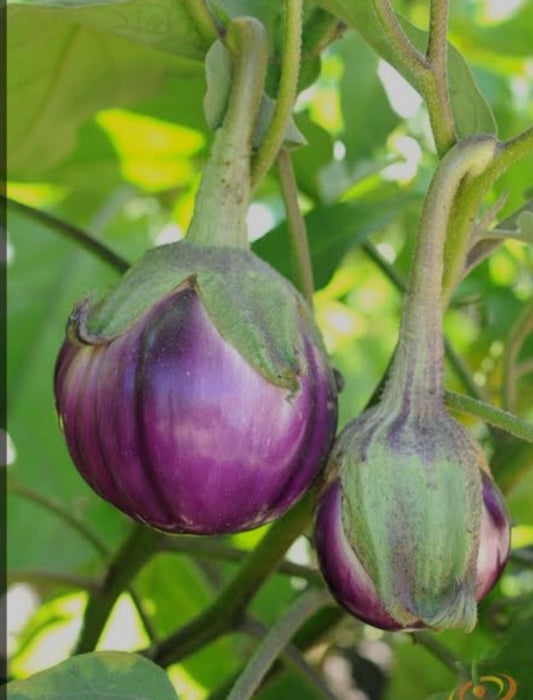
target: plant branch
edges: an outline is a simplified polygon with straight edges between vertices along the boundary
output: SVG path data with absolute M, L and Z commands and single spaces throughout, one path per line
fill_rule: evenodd
M 120 273 L 124 273 L 131 265 L 123 258 L 81 229 L 55 216 L 43 211 L 6 197 L 2 197 L 9 207 L 18 211 L 61 234 L 71 241 L 76 243 Z
M 527 422 L 508 412 L 478 400 L 454 392 L 446 391 L 445 396 L 445 401 L 448 407 L 458 410 L 464 413 L 472 415 L 482 419 L 483 421 L 527 442 L 533 444 L 533 424 Z
M 6 573 L 6 582 L 9 586 L 14 583 L 26 583 L 36 586 L 61 586 L 69 588 L 88 590 L 91 591 L 96 589 L 99 582 L 95 579 L 68 573 L 54 572 L 43 570 L 25 570 L 9 569 Z
M 431 75 L 424 80 L 426 95 L 425 94 L 438 152 L 442 155 L 456 142 L 456 134 L 454 118 L 449 96 L 447 67 L 448 55 L 448 45 L 447 38 L 449 9 L 447 0 L 431 0 L 429 36 L 426 56 Z
M 306 651 L 322 640 L 347 614 L 341 607 L 335 604 L 329 606 L 321 609 L 305 622 L 295 635 L 292 644 L 297 649 L 301 651 Z M 242 669 L 232 678 L 226 682 L 209 696 L 209 700 L 226 700 L 229 693 L 244 669 Z M 277 661 L 272 667 L 263 680 L 261 684 L 261 690 L 267 687 L 285 670 L 285 666 L 281 661 Z
M 443 280 L 443 298 L 445 305 L 463 276 L 464 264 L 469 250 L 475 219 L 485 196 L 496 181 L 512 164 L 533 152 L 533 126 L 506 142 L 499 143 L 494 159 L 485 172 L 478 176 L 465 178 L 462 184 L 460 196 L 456 198 L 451 214 L 448 227 L 448 234 L 445 252 L 445 264 Z
M 75 653 L 77 654 L 89 652 L 94 650 L 110 614 L 120 594 L 129 587 L 134 577 L 156 551 L 162 534 L 143 525 L 136 525 L 132 532 L 123 545 L 115 555 L 103 580 L 97 591 L 91 596 L 85 611 L 82 628 Z
M 380 24 L 394 52 L 403 62 L 413 75 L 420 79 L 425 79 L 427 74 L 428 66 L 424 55 L 417 49 L 404 32 L 398 19 L 391 5 L 390 0 L 372 0 L 372 4 Z
M 200 35 L 205 40 L 207 47 L 219 37 L 219 29 L 215 18 L 204 0 L 185 0 L 186 7 Z
M 275 570 L 285 553 L 292 543 L 303 531 L 310 521 L 310 501 L 315 495 L 308 493 L 300 502 L 271 526 L 257 547 L 251 552 L 238 572 L 222 591 L 212 604 L 197 617 L 163 641 L 152 650 L 144 651 L 145 655 L 151 658 L 161 666 L 166 667 L 182 659 L 223 635 L 241 623 L 248 605 L 271 572 Z
M 163 539 L 160 549 L 169 552 L 184 553 L 196 558 L 204 558 L 236 562 L 240 562 L 251 553 L 247 550 L 238 548 L 218 542 L 211 538 L 194 538 L 190 536 L 171 536 Z M 315 569 L 284 560 L 279 565 L 276 570 L 278 573 L 301 578 L 316 586 L 323 586 L 321 574 Z
M 479 388 L 475 383 L 469 371 L 461 357 L 454 350 L 448 339 L 444 338 L 444 343 L 446 356 L 455 373 L 462 383 L 465 389 L 473 396 L 480 399 L 484 398 Z M 389 280 L 397 289 L 398 291 L 405 292 L 407 285 L 405 280 L 396 269 L 381 254 L 378 250 L 371 242 L 367 240 L 360 246 L 366 254 L 379 268 Z M 386 383 L 384 379 L 374 394 L 374 395 L 381 393 L 382 384 Z
M 452 651 L 442 644 L 430 633 L 424 631 L 409 633 L 414 642 L 423 646 L 436 658 L 440 661 L 450 670 L 454 673 L 467 677 L 468 673 L 465 662 L 460 658 L 455 655 Z
M 289 642 L 279 654 L 281 660 L 286 668 L 294 671 L 308 687 L 312 693 L 326 700 L 337 700 L 336 696 L 332 693 L 320 675 L 308 664 L 300 650 Z M 245 620 L 241 627 L 243 631 L 261 639 L 262 639 L 268 634 L 268 628 L 254 620 Z M 243 671 L 241 671 L 231 685 L 227 693 L 231 692 L 231 688 L 236 684 Z
M 280 621 L 273 626 L 256 649 L 244 671 L 228 696 L 228 700 L 248 700 L 253 697 L 262 680 L 278 656 L 289 642 L 298 628 L 314 613 L 326 604 L 328 600 L 324 592 L 313 589 L 303 594 L 289 609 Z
M 313 306 L 313 293 L 314 289 L 313 274 L 305 222 L 298 203 L 298 188 L 290 156 L 286 148 L 281 148 L 277 159 L 282 195 L 285 207 L 293 257 L 295 271 L 299 289 L 312 309 Z
M 286 130 L 294 105 L 296 98 L 301 56 L 303 0 L 285 0 L 285 28 L 280 83 L 274 111 L 271 121 L 261 145 L 252 164 L 252 190 L 256 186 L 269 170 L 277 157 L 284 140 Z

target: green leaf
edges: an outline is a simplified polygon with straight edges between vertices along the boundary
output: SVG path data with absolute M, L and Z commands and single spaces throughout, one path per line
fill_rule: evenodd
M 383 148 L 389 133 L 399 124 L 399 117 L 391 108 L 383 86 L 377 74 L 378 58 L 361 37 L 351 32 L 338 45 L 337 50 L 344 63 L 344 69 L 340 85 L 341 106 L 344 119 L 344 130 L 341 138 L 346 147 L 346 162 L 352 164 L 361 159 L 369 158 L 377 148 Z M 352 66 L 357 66 L 357 71 L 352 70 Z
M 493 114 L 488 104 L 477 87 L 471 72 L 459 51 L 450 45 L 448 60 L 448 71 L 451 101 L 459 137 L 482 132 L 495 133 L 496 127 Z M 418 82 L 394 51 L 386 37 L 381 31 L 377 18 L 369 0 L 316 0 L 320 6 L 338 16 L 359 32 L 372 48 L 400 72 L 415 88 L 419 89 Z M 408 36 L 418 48 L 425 51 L 427 43 L 427 32 L 416 28 L 405 19 L 400 18 L 403 27 Z
M 7 9 L 9 36 L 7 90 L 9 103 L 7 144 L 11 179 L 31 180 L 61 161 L 74 147 L 78 128 L 100 109 L 131 104 L 156 94 L 163 89 L 168 75 L 196 76 L 202 69 L 204 46 L 183 4 L 169 0 L 156 0 L 148 5 L 141 0 L 130 0 L 130 2 L 72 6 L 33 3 L 29 5 L 11 4 Z
M 102 697 L 108 700 L 177 700 L 177 696 L 165 672 L 149 660 L 137 655 L 121 652 L 99 652 L 73 657 L 48 670 L 38 673 L 26 680 L 15 681 L 7 685 L 7 700 L 66 700 L 97 700 Z
M 412 200 L 407 196 L 399 196 L 379 202 L 364 201 L 318 206 L 305 217 L 316 290 L 320 289 L 328 283 L 344 255 L 352 248 L 361 243 L 371 234 L 381 231 L 398 216 L 399 212 Z M 285 222 L 273 229 L 253 244 L 253 250 L 289 279 L 296 281 L 291 265 L 291 259 L 286 252 L 288 235 Z
M 325 129 L 312 120 L 307 112 L 300 112 L 295 117 L 296 125 L 306 140 L 308 145 L 295 151 L 291 155 L 292 162 L 299 190 L 311 198 L 318 201 L 323 199 L 323 191 L 322 174 L 327 165 L 333 161 L 333 138 Z

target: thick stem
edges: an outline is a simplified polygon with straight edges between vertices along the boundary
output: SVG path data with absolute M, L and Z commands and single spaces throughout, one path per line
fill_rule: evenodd
M 428 68 L 426 60 L 422 53 L 414 46 L 403 30 L 399 21 L 391 5 L 390 0 L 371 0 L 375 12 L 382 28 L 394 52 L 411 72 L 415 76 L 420 80 L 424 78 L 427 74 Z
M 289 230 L 295 270 L 299 289 L 311 307 L 313 306 L 313 293 L 314 289 L 313 274 L 310 255 L 305 222 L 300 210 L 298 200 L 298 189 L 290 156 L 287 150 L 282 148 L 277 158 L 282 194 L 287 216 L 287 224 Z
M 156 531 L 138 524 L 114 558 L 100 587 L 91 597 L 86 608 L 81 632 L 76 649 L 76 654 L 94 651 L 108 618 L 120 594 L 127 589 L 138 572 L 157 550 L 162 535 Z
M 447 391 L 445 394 L 445 403 L 449 407 L 464 413 L 478 417 L 486 423 L 502 430 L 528 443 L 533 444 L 533 424 L 527 422 L 508 412 L 476 399 L 452 392 Z
M 251 152 L 251 141 L 262 96 L 268 56 L 268 47 L 265 29 L 258 20 L 247 16 L 233 20 L 229 25 L 226 36 L 226 45 L 233 59 L 233 81 L 228 108 L 222 125 L 216 132 L 209 160 L 205 168 L 187 238 L 192 242 L 205 245 L 227 245 L 246 248 L 248 244 L 246 220 L 251 194 L 250 164 Z
M 198 559 L 206 559 L 240 563 L 250 555 L 250 551 L 230 546 L 224 543 L 215 541 L 211 538 L 199 537 L 192 537 L 188 535 L 181 536 L 168 536 L 162 541 L 161 550 L 168 552 L 183 553 Z M 323 580 L 319 572 L 315 569 L 285 560 L 280 562 L 275 572 L 286 576 L 299 577 L 316 586 L 323 586 Z
M 194 22 L 199 33 L 208 46 L 218 38 L 218 30 L 216 20 L 206 3 L 205 0 L 184 0 L 185 4 L 190 15 Z
M 228 700 L 250 700 L 259 686 L 266 673 L 285 647 L 290 641 L 297 629 L 314 613 L 326 604 L 328 600 L 325 593 L 315 590 L 310 590 L 298 599 L 279 622 L 270 630 L 253 654 L 247 666 L 228 696 Z
M 443 267 L 443 253 L 449 216 L 455 197 L 464 178 L 481 174 L 489 165 L 495 154 L 497 142 L 492 136 L 475 136 L 458 143 L 444 158 L 439 165 L 431 183 L 424 204 L 416 249 L 408 284 L 397 351 L 390 378 L 384 393 L 384 399 L 399 409 L 398 404 L 415 405 L 423 412 L 439 411 L 444 397 L 443 373 L 444 365 L 443 327 L 441 300 L 441 290 Z
M 280 83 L 274 112 L 268 130 L 253 162 L 252 177 L 252 187 L 255 188 L 260 181 L 272 166 L 282 146 L 287 126 L 293 109 L 297 91 L 301 55 L 302 33 L 302 22 L 303 4 L 302 0 L 285 0 L 285 30 Z
M 293 644 L 289 643 L 285 647 L 281 652 L 279 656 L 285 667 L 295 672 L 313 695 L 328 700 L 338 700 L 336 696 L 331 692 L 321 674 L 309 665 L 300 650 Z M 260 639 L 264 639 L 268 633 L 268 628 L 255 620 L 246 620 L 241 627 L 242 630 Z M 244 671 L 241 671 L 233 682 L 230 683 L 228 692 L 224 697 L 226 698 L 233 688 Z M 259 687 L 258 692 L 260 693 L 266 679 L 263 678 Z M 269 673 L 273 670 L 272 666 Z
M 429 35 L 428 46 L 426 56 L 430 71 L 425 81 L 425 95 L 438 153 L 443 154 L 456 142 L 456 133 L 454 117 L 449 97 L 447 67 L 448 51 L 447 33 L 448 25 L 448 0 L 431 0 Z
M 249 603 L 269 575 L 277 566 L 292 543 L 303 531 L 310 521 L 310 503 L 308 495 L 280 519 L 273 524 L 257 547 L 252 551 L 240 570 L 224 589 L 210 607 L 189 623 L 162 642 L 151 652 L 144 652 L 161 666 L 166 667 L 182 659 L 231 630 L 241 621 Z

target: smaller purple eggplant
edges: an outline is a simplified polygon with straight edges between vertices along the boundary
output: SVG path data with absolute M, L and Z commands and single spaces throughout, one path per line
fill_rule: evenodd
M 387 383 L 378 403 L 346 426 L 337 439 L 328 463 L 326 485 L 319 498 L 315 526 L 315 540 L 322 573 L 336 599 L 356 616 L 373 625 L 388 630 L 427 628 L 437 629 L 460 628 L 469 631 L 477 624 L 477 602 L 489 591 L 501 575 L 509 554 L 510 525 L 503 497 L 491 477 L 484 452 L 466 429 L 446 412 L 444 402 L 444 350 L 442 329 L 441 286 L 447 218 L 463 177 L 479 174 L 491 163 L 497 144 L 491 136 L 478 136 L 459 143 L 443 159 L 430 186 L 422 216 L 420 233 L 408 287 L 398 344 Z

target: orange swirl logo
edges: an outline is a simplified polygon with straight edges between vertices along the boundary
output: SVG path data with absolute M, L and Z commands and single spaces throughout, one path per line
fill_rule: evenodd
M 470 700 L 482 698 L 491 699 L 496 698 L 499 700 L 510 700 L 515 697 L 517 689 L 517 684 L 513 678 L 505 674 L 492 675 L 482 676 L 479 683 L 475 684 L 471 681 L 467 682 L 460 688 L 456 690 L 449 696 L 449 700 Z

